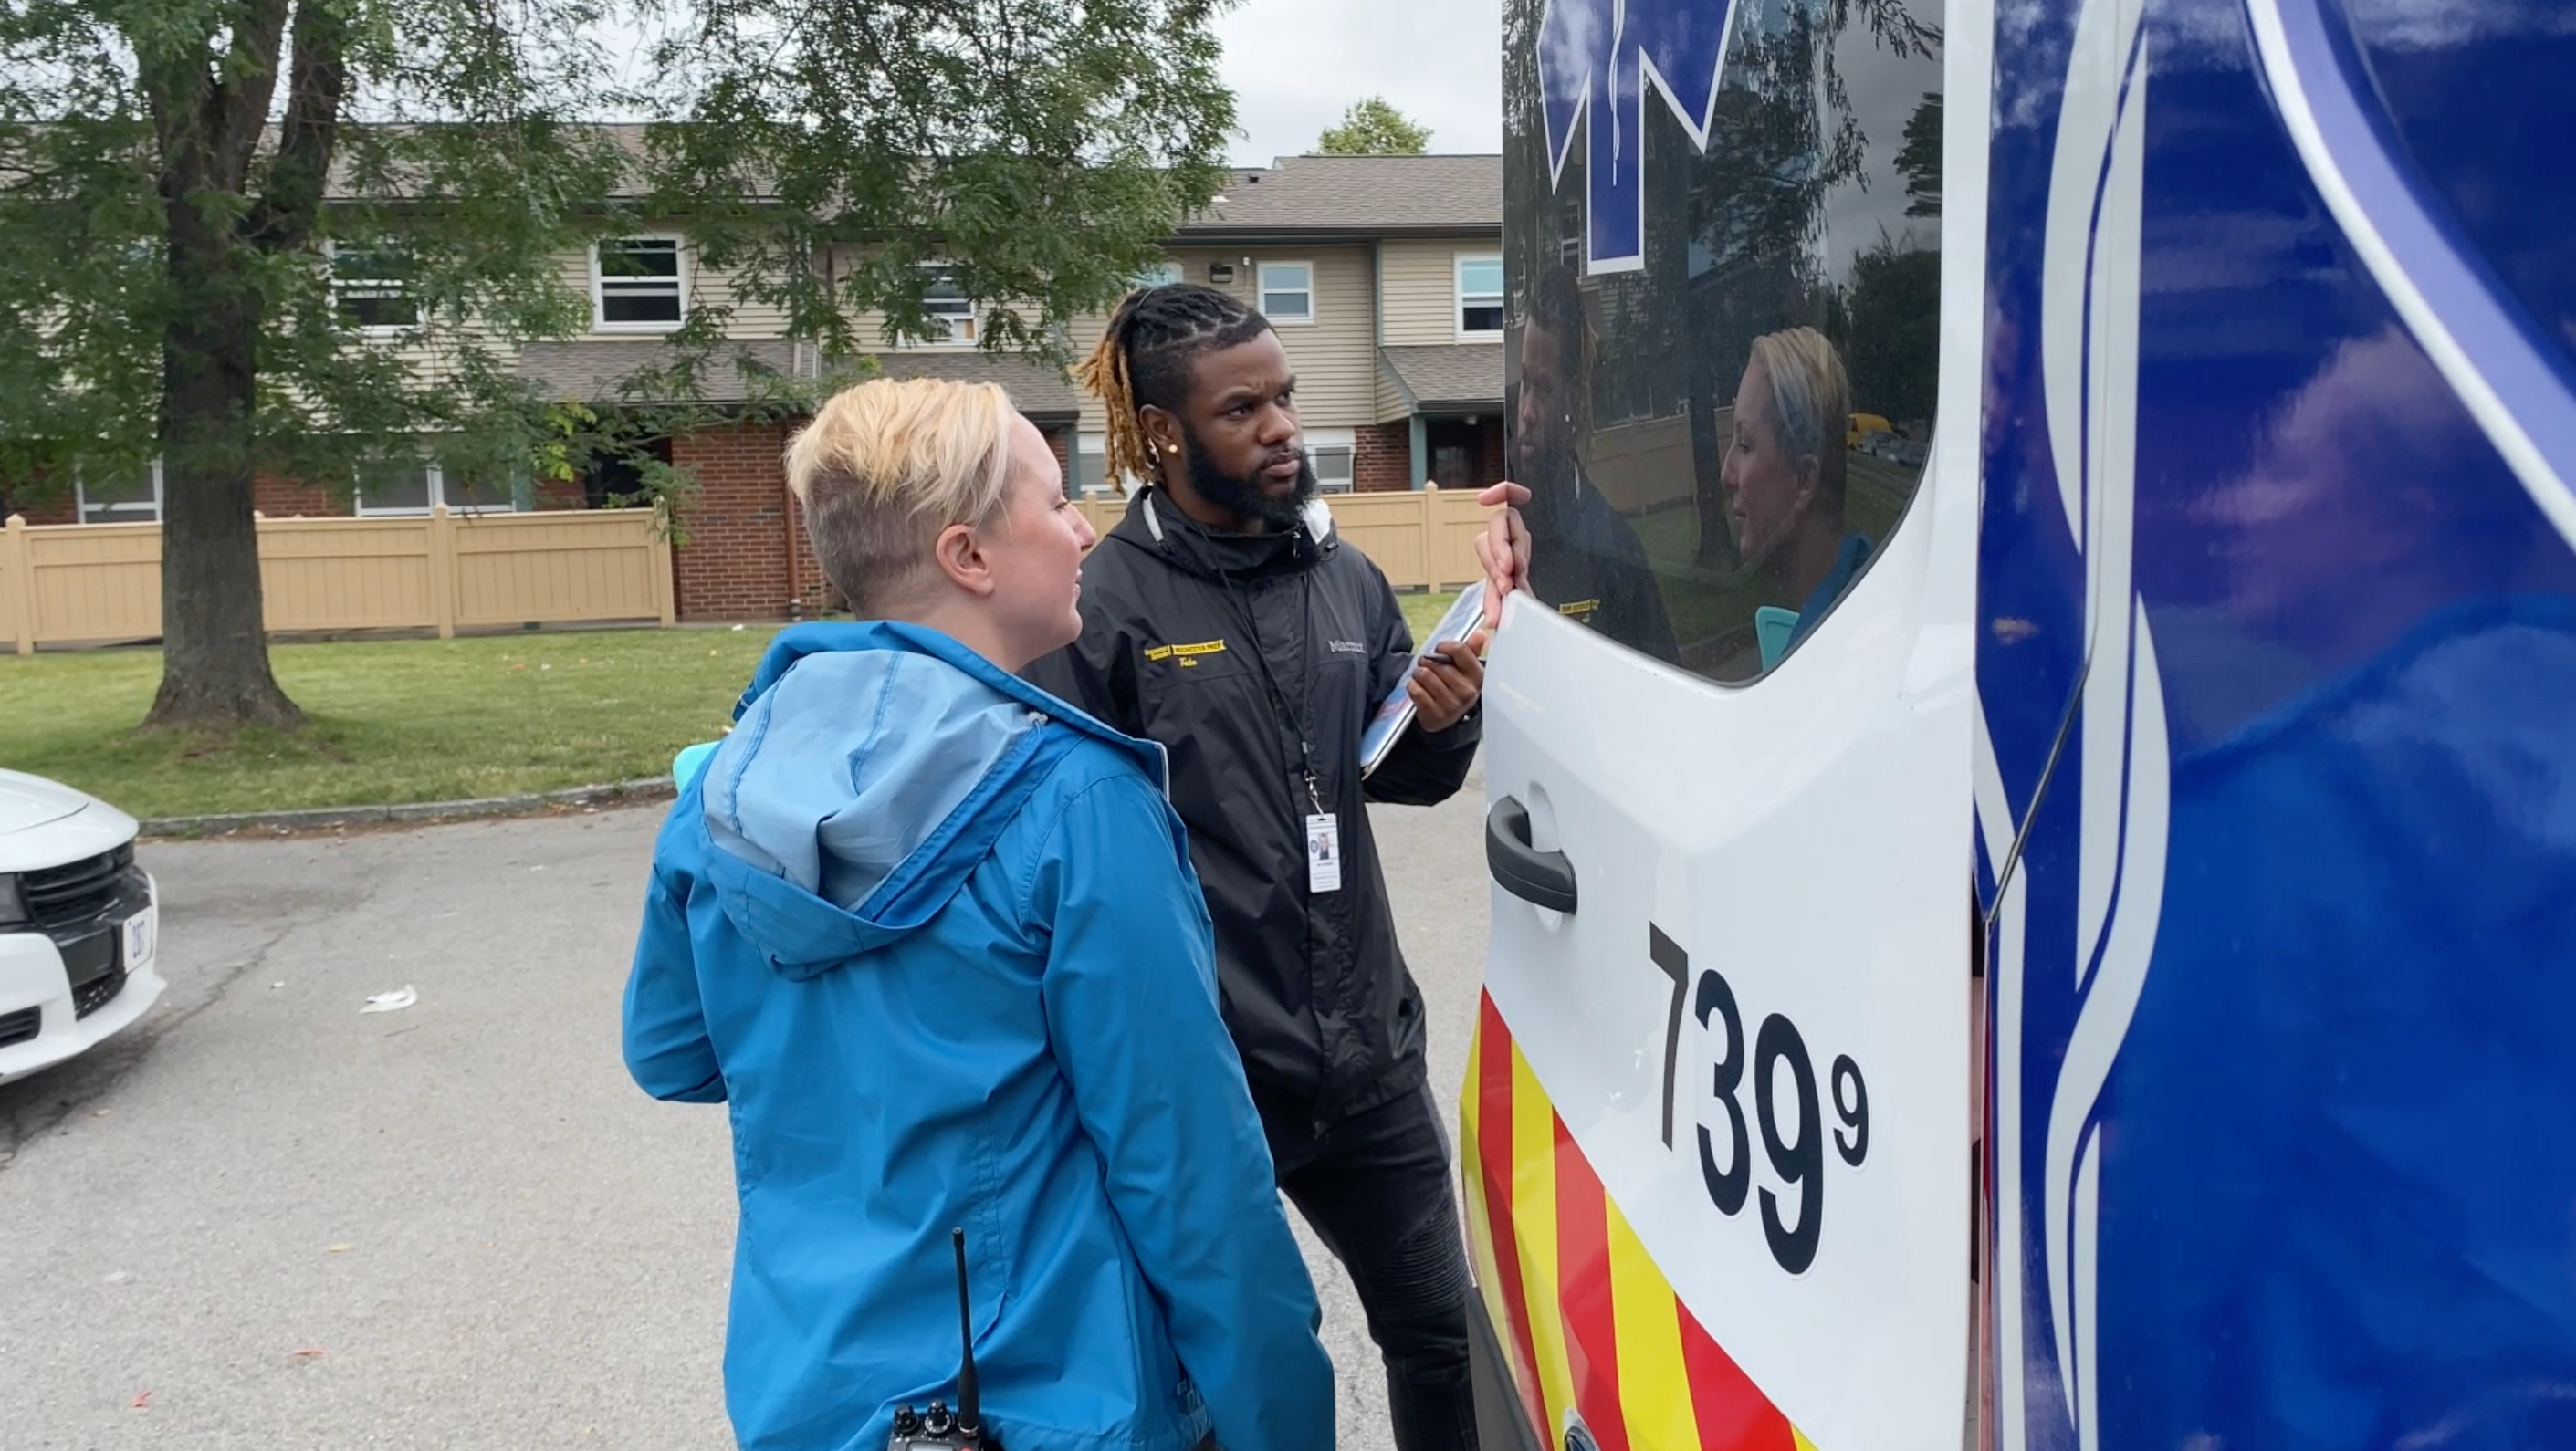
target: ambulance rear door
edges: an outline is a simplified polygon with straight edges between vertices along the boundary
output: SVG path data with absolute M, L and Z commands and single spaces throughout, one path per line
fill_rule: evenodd
M 1956 1448 L 1969 1381 L 1971 1144 L 1970 741 L 1978 441 L 1983 8 L 1916 0 L 1509 0 L 1505 19 L 1507 382 L 1512 474 L 1530 487 L 1531 594 L 1514 596 L 1493 650 L 1485 719 L 1493 930 L 1461 1118 L 1488 1442 L 1572 1448 Z

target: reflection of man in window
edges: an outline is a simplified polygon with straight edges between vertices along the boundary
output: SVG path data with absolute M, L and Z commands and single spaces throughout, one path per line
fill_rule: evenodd
M 1568 268 L 1548 268 L 1535 277 L 1519 343 L 1519 381 L 1513 440 L 1513 471 L 1530 496 L 1521 507 L 1529 538 L 1528 589 L 1540 600 L 1633 648 L 1670 662 L 1677 654 L 1672 629 L 1638 535 L 1586 476 L 1579 454 L 1588 429 L 1590 333 L 1575 276 Z
M 1734 434 L 1720 475 L 1741 557 L 1779 583 L 1787 598 L 1800 601 L 1792 645 L 1809 632 L 1867 562 L 1873 546 L 1863 535 L 1844 533 L 1846 471 L 1845 434 L 1850 409 L 1845 368 L 1830 342 L 1814 329 L 1799 326 L 1756 339 L 1734 403 Z

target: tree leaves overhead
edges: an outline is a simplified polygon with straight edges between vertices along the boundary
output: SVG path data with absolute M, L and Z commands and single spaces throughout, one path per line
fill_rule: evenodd
M 259 466 L 346 485 L 374 442 L 424 430 L 537 426 L 510 364 L 520 343 L 584 331 L 589 302 L 565 254 L 648 221 L 689 231 L 706 264 L 743 270 L 731 300 L 702 297 L 675 343 L 683 364 L 646 382 L 700 381 L 733 363 L 718 341 L 746 302 L 783 309 L 790 334 L 850 355 L 885 345 L 862 313 L 924 335 L 922 261 L 945 260 L 959 289 L 991 307 L 983 335 L 998 349 L 1046 349 L 1064 322 L 1111 302 L 1183 216 L 1215 194 L 1233 117 L 1204 0 L 823 0 L 740 0 L 624 11 L 593 0 L 415 0 L 411 3 L 23 0 L 0 15 L 0 487 L 57 483 L 78 465 L 130 470 L 156 452 L 164 325 L 204 304 L 168 275 L 162 190 L 176 162 L 204 157 L 185 185 L 226 235 L 227 267 L 261 304 Z M 330 196 L 301 234 L 280 229 L 315 183 L 278 144 L 297 54 L 291 37 L 315 15 L 337 20 L 344 91 L 318 150 Z M 353 337 L 331 296 L 322 254 L 332 241 L 395 239 L 422 324 L 411 335 Z M 622 88 L 609 37 L 659 32 L 649 88 Z M 658 115 L 660 124 L 603 130 L 593 121 Z M 251 146 L 217 132 L 247 115 Z
M 9 0 L 0 5 L 0 491 L 25 496 L 164 460 L 164 593 L 172 679 L 232 660 L 230 683 L 194 692 L 201 723 L 292 720 L 261 659 L 251 480 L 264 472 L 350 490 L 381 466 L 415 467 L 426 451 L 481 480 L 524 482 L 565 453 L 564 403 L 519 372 L 524 346 L 590 329 L 584 250 L 597 239 L 677 229 L 729 286 L 695 288 L 689 319 L 623 389 L 663 432 L 707 421 L 707 382 L 741 355 L 723 336 L 746 304 L 777 308 L 789 338 L 845 360 L 888 340 L 858 318 L 881 311 L 896 332 L 928 333 L 926 260 L 983 310 L 987 348 L 1052 350 L 1065 323 L 1112 301 L 1188 213 L 1214 196 L 1234 107 L 1217 79 L 1212 0 Z M 754 366 L 722 395 L 774 410 L 808 404 L 816 381 Z M 328 257 L 345 242 L 364 266 L 336 293 Z M 632 420 L 583 433 L 611 450 L 640 437 Z M 619 80 L 638 37 L 651 41 L 641 85 Z
M 857 330 L 858 314 L 881 311 L 896 335 L 932 335 L 923 302 L 934 261 L 982 312 L 981 341 L 1004 350 L 1052 350 L 1065 323 L 1113 303 L 1185 216 L 1215 196 L 1235 110 L 1216 73 L 1220 47 L 1206 24 L 1219 6 L 1192 0 L 719 0 L 662 42 L 655 68 L 688 94 L 686 124 L 655 127 L 649 144 L 650 210 L 687 217 L 713 263 L 749 269 L 744 299 L 784 309 L 794 330 L 846 355 L 888 342 Z

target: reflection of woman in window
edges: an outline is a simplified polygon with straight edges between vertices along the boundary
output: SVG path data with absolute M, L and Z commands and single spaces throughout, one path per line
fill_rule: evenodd
M 1844 366 L 1829 340 L 1814 329 L 1799 326 L 1756 339 L 1734 402 L 1733 435 L 1720 476 L 1742 559 L 1776 579 L 1788 598 L 1801 601 L 1792 644 L 1805 635 L 1864 566 L 1873 546 L 1864 536 L 1844 533 L 1846 463 L 1844 441 L 1850 396 Z

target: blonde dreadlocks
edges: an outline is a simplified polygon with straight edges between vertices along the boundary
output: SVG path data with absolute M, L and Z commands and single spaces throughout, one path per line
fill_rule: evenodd
M 1130 292 L 1115 312 L 1098 347 L 1076 370 L 1076 380 L 1103 403 L 1106 411 L 1105 465 L 1110 478 L 1152 481 L 1159 477 L 1143 432 L 1139 409 L 1151 405 L 1178 413 L 1191 388 L 1191 364 L 1198 354 L 1252 340 L 1271 326 L 1261 314 L 1237 298 L 1205 286 L 1175 283 Z

